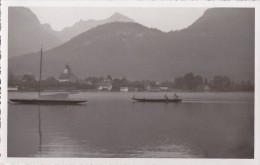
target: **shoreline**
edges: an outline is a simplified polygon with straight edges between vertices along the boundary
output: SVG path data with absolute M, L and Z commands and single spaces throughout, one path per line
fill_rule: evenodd
M 45 90 L 41 92 L 47 92 L 45 93 L 52 92 L 63 92 L 80 93 L 90 92 L 95 93 L 145 93 L 169 93 L 180 92 L 187 93 L 191 92 L 202 93 L 255 93 L 255 91 L 206 91 L 188 90 L 181 90 L 163 91 L 127 91 L 129 92 L 121 91 L 107 91 L 89 90 Z M 8 91 L 9 94 L 9 92 L 12 93 L 16 92 L 18 93 L 22 92 L 27 93 L 31 93 L 38 92 L 38 90 L 14 90 L 16 91 L 11 90 L 13 91 Z

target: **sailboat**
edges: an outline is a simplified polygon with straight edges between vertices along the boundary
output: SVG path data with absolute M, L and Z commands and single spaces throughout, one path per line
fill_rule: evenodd
M 42 95 L 41 92 L 41 85 L 42 67 L 42 49 L 41 47 L 40 65 L 40 70 L 39 83 L 38 94 L 38 98 L 29 99 L 25 99 L 15 98 L 10 99 L 11 102 L 23 104 L 53 104 L 55 105 L 60 104 L 64 104 L 71 105 L 83 103 L 88 101 L 87 100 L 79 99 L 70 99 L 69 97 L 69 93 L 59 93 L 46 95 Z

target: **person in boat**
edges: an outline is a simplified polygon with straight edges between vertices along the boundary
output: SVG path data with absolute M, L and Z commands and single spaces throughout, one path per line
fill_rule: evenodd
M 164 95 L 165 99 L 168 100 L 168 96 L 166 95 Z
M 174 99 L 178 99 L 179 98 L 177 94 L 174 94 Z

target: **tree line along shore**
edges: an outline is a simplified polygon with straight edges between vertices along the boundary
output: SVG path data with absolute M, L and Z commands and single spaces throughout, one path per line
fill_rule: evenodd
M 114 78 L 110 75 L 103 77 L 88 77 L 84 79 L 78 79 L 74 77 L 69 77 L 61 79 L 53 77 L 49 77 L 41 81 L 41 89 L 46 91 L 65 90 L 96 91 L 119 91 L 123 92 L 138 91 L 148 91 L 152 92 L 169 91 L 210 91 L 214 92 L 231 91 L 254 91 L 254 84 L 249 81 L 233 81 L 228 77 L 219 75 L 215 76 L 210 80 L 203 78 L 199 75 L 195 75 L 192 73 L 186 73 L 184 76 L 178 77 L 173 80 L 175 81 L 164 81 L 160 82 L 148 80 L 129 80 L 125 77 L 119 78 Z M 8 76 L 8 83 L 9 91 L 37 91 L 39 86 L 39 82 L 33 74 L 25 74 L 21 76 L 16 76 L 11 73 Z

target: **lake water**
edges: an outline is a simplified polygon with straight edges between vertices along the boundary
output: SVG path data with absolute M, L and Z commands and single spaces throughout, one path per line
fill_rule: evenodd
M 135 102 L 131 100 L 133 94 L 137 97 L 145 97 L 162 98 L 165 93 L 149 93 L 92 92 L 74 94 L 73 98 L 83 98 L 88 99 L 88 103 L 81 105 L 25 105 L 10 103 L 8 105 L 8 157 L 86 157 L 91 158 L 95 157 L 102 158 L 254 158 L 254 93 L 203 93 L 179 92 L 178 95 L 185 100 L 181 103 L 145 103 Z M 29 93 L 9 92 L 9 98 L 31 98 L 38 95 L 36 93 Z M 174 94 L 166 93 L 170 97 Z

